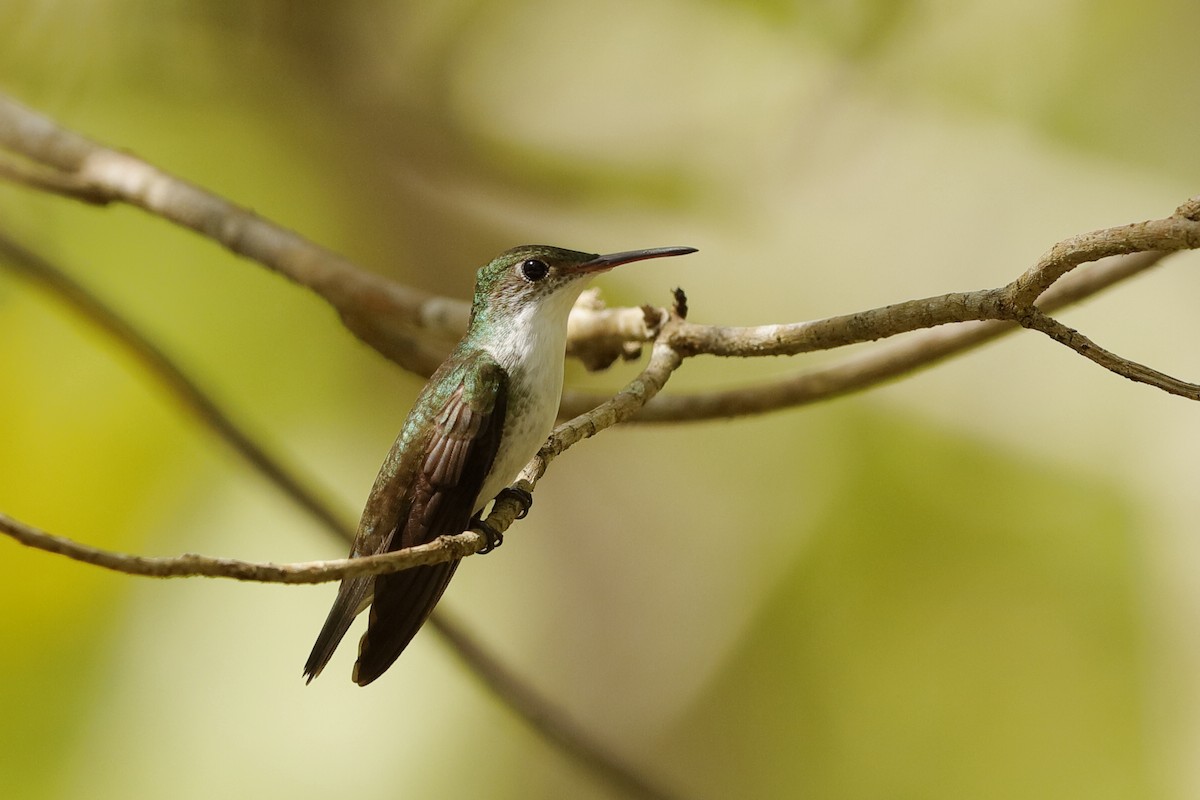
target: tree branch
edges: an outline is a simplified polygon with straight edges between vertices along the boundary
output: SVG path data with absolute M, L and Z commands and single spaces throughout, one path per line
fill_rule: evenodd
M 1107 369 L 1130 380 L 1147 384 L 1172 394 L 1194 400 L 1200 400 L 1200 386 L 1180 380 L 1162 372 L 1116 355 L 1097 345 L 1084 335 L 1041 312 L 1034 311 L 1021 321 L 1024 327 L 1044 333 L 1053 339 Z
M 1031 307 L 1043 293 L 1065 274 L 1081 264 L 1109 256 L 1148 251 L 1172 252 L 1200 247 L 1200 195 L 1185 201 L 1170 217 L 1100 230 L 1068 238 L 1055 245 L 1030 269 L 1008 287 L 1009 301 L 1016 308 Z
M 484 547 L 485 537 L 473 531 L 442 537 L 428 544 L 380 555 L 286 564 L 251 562 L 192 554 L 170 557 L 147 557 L 95 548 L 42 530 L 0 513 L 0 530 L 21 544 L 94 566 L 134 576 L 161 578 L 209 577 L 266 583 L 311 584 L 340 580 L 347 577 L 388 574 L 420 565 L 436 563 L 469 555 Z
M 645 369 L 619 392 L 604 403 L 556 427 L 546 443 L 522 473 L 521 481 L 528 483 L 530 489 L 544 473 L 552 460 L 568 448 L 602 430 L 630 419 L 659 393 L 672 374 L 682 364 L 683 356 L 672 343 L 676 330 L 685 323 L 686 301 L 682 290 L 676 289 L 676 305 L 654 344 L 650 360 Z
M 815 321 L 747 327 L 727 327 L 686 324 L 672 336 L 672 345 L 687 356 L 702 354 L 729 357 L 751 357 L 791 355 L 861 343 L 951 323 L 994 320 L 1020 322 L 1035 309 L 1034 301 L 1069 271 L 1082 264 L 1115 255 L 1155 251 L 1165 253 L 1200 247 L 1200 198 L 1194 198 L 1167 218 L 1100 230 L 1070 238 L 1058 244 L 1032 268 L 1015 281 L 1003 287 L 922 298 L 850 314 Z
M 128 153 L 112 149 L 72 131 L 0 93 L 0 147 L 42 166 L 36 169 L 12 158 L 0 160 L 0 178 L 94 204 L 119 202 L 131 205 L 198 233 L 318 294 L 336 310 L 346 327 L 360 339 L 403 368 L 428 377 L 466 328 L 470 303 L 433 295 L 375 275 L 296 233 Z M 595 352 L 599 346 L 598 328 L 615 328 L 622 339 L 629 332 L 628 320 L 620 315 L 589 315 L 585 308 L 576 324 L 593 343 L 584 346 L 584 352 Z M 655 331 L 639 327 L 636 334 L 648 342 Z M 578 335 L 568 343 L 573 353 L 579 342 Z
M 631 419 L 637 424 L 694 421 L 759 414 L 804 405 L 863 390 L 931 366 L 1019 329 L 1019 323 L 1003 320 L 979 322 L 967 322 L 909 334 L 903 341 L 887 345 L 779 380 L 725 391 L 682 394 L 663 394 L 654 398 Z M 1112 258 L 1087 269 L 1068 274 L 1044 294 L 1039 307 L 1048 313 L 1066 307 L 1157 265 L 1169 253 L 1152 251 Z M 577 392 L 564 393 L 563 415 L 575 415 L 604 401 L 602 396 Z
M 0 96 L 0 146 L 45 168 L 39 171 L 11 161 L 1 162 L 0 177 L 93 202 L 123 201 L 192 229 L 318 293 L 337 310 L 349 329 L 384 355 L 407 369 L 428 375 L 466 324 L 466 304 L 423 293 L 371 274 L 294 233 L 126 153 L 107 148 L 61 126 L 6 97 Z M 796 354 L 873 340 L 953 322 L 1032 319 L 1037 298 L 1078 265 L 1112 255 L 1157 251 L 1168 252 L 1200 246 L 1200 198 L 1192 198 L 1167 218 L 1102 230 L 1069 238 L 1056 245 L 1033 267 L 1007 287 L 921 299 L 819 321 L 739 328 L 680 325 L 671 345 L 684 357 L 701 354 L 744 357 Z M 675 412 L 683 418 L 757 412 L 807 400 L 814 393 L 830 396 L 883 379 L 888 371 L 875 363 L 849 362 L 823 374 L 814 373 L 796 382 L 690 400 L 674 407 L 666 401 L 646 414 L 662 419 Z M 656 335 L 654 311 L 606 310 L 582 307 L 574 324 L 569 350 L 595 369 L 618 357 L 635 355 L 639 343 Z M 1108 362 L 1161 388 L 1173 386 L 1186 395 L 1185 384 L 1109 354 Z M 954 345 L 931 339 L 902 355 L 925 364 L 953 351 Z M 964 335 L 965 347 L 988 336 L 978 331 Z
M 41 188 L 53 183 L 55 191 L 92 203 L 123 202 L 195 231 L 317 293 L 335 308 L 348 328 L 393 361 L 409 369 L 428 374 L 440 360 L 422 341 L 422 336 L 453 340 L 466 323 L 467 305 L 405 287 L 364 270 L 336 254 L 246 209 L 166 172 L 130 154 L 111 149 L 65 128 L 0 94 L 0 146 L 54 171 L 40 174 L 10 166 L 3 174 Z

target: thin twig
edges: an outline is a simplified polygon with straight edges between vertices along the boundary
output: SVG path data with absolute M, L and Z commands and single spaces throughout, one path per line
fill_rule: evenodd
M 1072 268 L 1113 255 L 1155 251 L 1165 253 L 1200 247 L 1200 198 L 1184 204 L 1172 215 L 1162 219 L 1104 229 L 1068 238 L 1053 247 L 1036 265 L 1006 287 L 953 293 L 901 302 L 884 307 L 813 321 L 744 327 L 730 327 L 688 324 L 679 327 L 672 338 L 672 345 L 686 356 L 703 354 L 726 357 L 753 357 L 791 355 L 857 344 L 951 323 L 992 320 L 1020 321 L 1034 306 L 1034 301 Z
M 0 94 L 0 147 L 59 172 L 57 191 L 88 202 L 124 202 L 199 233 L 317 293 L 335 308 L 348 328 L 397 364 L 427 374 L 441 360 L 429 352 L 424 341 L 432 337 L 454 340 L 466 321 L 466 304 L 430 295 L 368 272 L 340 256 L 275 223 L 127 153 L 104 146 L 62 126 L 6 96 Z
M 169 557 L 148 557 L 95 548 L 42 530 L 0 513 L 0 531 L 21 544 L 94 566 L 134 576 L 164 578 L 212 577 L 254 582 L 292 584 L 317 584 L 363 575 L 384 575 L 425 564 L 431 564 L 467 556 L 482 548 L 486 540 L 482 535 L 473 531 L 442 537 L 430 543 L 380 555 L 284 564 L 253 562 L 191 554 Z
M 1021 321 L 1024 327 L 1041 332 L 1108 370 L 1133 381 L 1153 386 L 1171 394 L 1194 400 L 1200 400 L 1200 386 L 1181 380 L 1162 372 L 1114 354 L 1096 344 L 1083 334 L 1040 312 L 1034 312 Z
M 981 322 L 967 322 L 913 333 L 900 342 L 878 346 L 865 352 L 779 380 L 730 390 L 683 394 L 664 393 L 654 398 L 629 421 L 637 423 L 659 423 L 706 420 L 760 414 L 817 402 L 863 390 L 931 366 L 1020 329 L 1017 322 L 994 320 Z M 1114 258 L 1065 276 L 1042 296 L 1039 307 L 1048 313 L 1088 298 L 1115 284 L 1146 271 L 1171 254 L 1159 250 Z M 563 415 L 576 415 L 603 402 L 604 396 L 578 392 L 564 393 Z
M 1180 206 L 1169 217 L 1090 232 L 1071 237 L 1056 244 L 1032 267 L 1009 286 L 1010 301 L 1017 309 L 1034 305 L 1040 296 L 1065 274 L 1079 265 L 1109 256 L 1150 251 L 1172 252 L 1200 247 L 1200 196 L 1191 198 Z
M 673 316 L 654 343 L 650 360 L 645 369 L 619 392 L 603 404 L 556 427 L 546 443 L 522 473 L 521 478 L 532 485 L 542 476 L 552 460 L 568 448 L 602 430 L 630 419 L 659 393 L 671 375 L 681 364 L 684 359 L 671 343 L 673 332 L 684 320 L 678 316 Z
M 110 201 L 104 194 L 95 190 L 68 173 L 63 173 L 52 169 L 36 167 L 25 162 L 5 158 L 0 160 L 0 178 L 38 190 L 73 198 L 81 201 L 98 205 L 105 205 Z

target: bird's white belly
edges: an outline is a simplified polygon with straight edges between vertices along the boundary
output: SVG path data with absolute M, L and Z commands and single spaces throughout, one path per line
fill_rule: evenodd
M 509 389 L 502 440 L 495 460 L 484 482 L 476 503 L 476 512 L 493 499 L 502 489 L 511 484 L 545 441 L 553 428 L 561 398 L 563 375 L 563 360 L 561 355 L 555 359 L 535 363 L 532 359 L 509 370 Z

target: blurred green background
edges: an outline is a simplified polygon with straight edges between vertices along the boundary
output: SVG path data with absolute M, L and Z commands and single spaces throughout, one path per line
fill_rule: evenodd
M 1059 238 L 1165 214 L 1200 189 L 1200 99 L 1193 76 L 1200 7 L 1186 0 L 750 2 L 284 2 L 280 0 L 8 0 L 0 5 L 0 89 L 91 137 L 128 149 L 409 285 L 465 298 L 476 267 L 507 246 L 530 241 L 601 251 L 683 243 L 701 254 L 627 269 L 600 282 L 610 303 L 664 302 L 682 284 L 697 322 L 747 324 L 824 317 L 924 295 L 1005 284 Z M 694 798 L 1183 798 L 1200 796 L 1200 670 L 1197 407 L 1111 375 L 1028 332 L 878 391 L 757 419 L 611 431 L 555 462 L 531 514 L 497 555 L 465 564 L 443 604 L 609 746 L 660 782 Z M 125 578 L 0 542 L 0 798 L 412 797 L 605 798 L 617 795 L 535 736 L 478 685 L 435 634 L 425 632 L 383 680 L 362 691 L 349 682 L 352 645 L 307 689 L 299 673 L 334 589 Z M 183 413 L 130 358 L 39 290 L 0 270 L 0 511 L 99 546 L 148 554 L 191 552 L 280 561 L 335 557 L 345 550 Z M 96 209 L 0 184 L 0 227 L 59 263 L 153 335 L 268 444 L 323 481 L 353 517 L 420 383 L 357 343 L 318 300 L 196 236 L 127 208 Z M 1185 256 L 1062 317 L 1117 352 L 1193 379 L 1200 376 L 1197 257 Z M 671 389 L 729 388 L 816 364 L 829 355 L 756 363 L 694 359 Z M 615 389 L 636 367 L 590 376 L 571 366 L 572 386 Z

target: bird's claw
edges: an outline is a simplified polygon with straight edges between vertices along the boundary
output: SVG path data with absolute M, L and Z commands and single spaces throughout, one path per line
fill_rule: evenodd
M 477 551 L 477 555 L 481 555 L 489 553 L 502 545 L 504 539 L 503 534 L 495 529 L 495 527 L 483 520 L 477 520 L 472 527 L 483 535 L 486 541 L 484 547 Z
M 504 537 L 494 526 L 482 519 L 477 517 L 471 526 L 475 530 L 482 534 L 486 540 L 484 547 L 477 551 L 477 554 L 486 554 L 499 547 L 503 543 Z M 515 519 L 521 519 L 526 516 L 532 504 L 533 500 L 531 493 L 523 488 L 509 487 L 502 490 L 495 498 L 497 502 L 513 498 L 519 505 L 519 509 Z
M 496 501 L 500 501 L 508 499 L 513 499 L 517 501 L 520 507 L 516 517 L 518 520 L 526 517 L 533 503 L 533 499 L 532 495 L 528 490 L 517 487 L 506 487 L 496 496 Z

